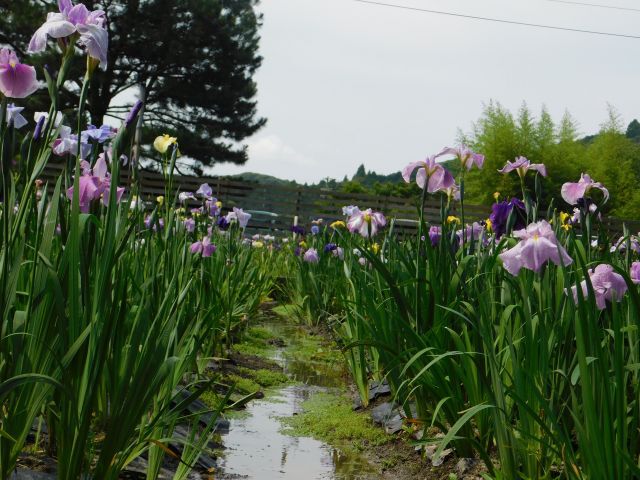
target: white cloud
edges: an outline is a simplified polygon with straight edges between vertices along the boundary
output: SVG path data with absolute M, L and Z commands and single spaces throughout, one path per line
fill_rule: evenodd
M 279 164 L 285 164 L 294 167 L 311 167 L 318 164 L 315 160 L 301 153 L 286 143 L 276 134 L 271 134 L 253 139 L 248 142 L 248 147 L 250 163 L 262 165 L 278 163 Z
M 247 141 L 249 161 L 244 165 L 224 164 L 217 164 L 206 173 L 213 175 L 232 175 L 247 172 L 262 173 L 285 179 L 291 179 L 302 182 L 316 181 L 320 171 L 320 164 L 313 158 L 301 152 L 289 144 L 278 134 L 265 132 Z

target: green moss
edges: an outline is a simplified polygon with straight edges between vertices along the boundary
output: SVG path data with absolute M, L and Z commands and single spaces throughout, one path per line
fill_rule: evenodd
M 302 404 L 303 412 L 295 416 L 280 419 L 285 427 L 283 432 L 295 436 L 312 436 L 335 447 L 353 451 L 359 451 L 368 446 L 382 445 L 392 440 L 391 436 L 385 434 L 383 430 L 374 426 L 368 414 L 364 412 L 354 412 L 350 402 L 346 397 L 328 393 L 318 393 Z
M 293 317 L 296 311 L 297 307 L 294 305 L 277 305 L 271 309 L 274 313 L 282 317 L 284 317 L 288 319 Z
M 261 386 L 256 382 L 249 378 L 242 377 L 234 374 L 230 374 L 227 378 L 228 383 L 235 385 L 235 392 L 249 394 L 261 390 Z
M 250 327 L 242 337 L 242 341 L 234 345 L 234 350 L 243 355 L 252 355 L 266 357 L 270 356 L 274 350 L 273 346 L 269 344 L 269 340 L 273 338 L 273 333 L 268 330 L 268 329 L 260 327 Z
M 254 381 L 259 385 L 267 388 L 285 384 L 289 382 L 289 377 L 285 374 L 281 372 L 264 369 L 252 370 L 252 369 L 241 367 L 238 372 L 243 376 L 246 376 Z
M 214 392 L 209 389 L 201 394 L 200 399 L 208 406 L 213 409 L 218 408 L 223 397 Z

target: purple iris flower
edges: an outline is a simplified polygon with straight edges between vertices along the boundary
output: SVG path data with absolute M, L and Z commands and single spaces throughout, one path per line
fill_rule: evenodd
M 243 211 L 242 209 L 233 206 L 233 211 L 228 213 L 226 217 L 228 222 L 230 223 L 236 220 L 241 228 L 246 228 L 247 225 L 252 215 Z
M 53 143 L 53 151 L 56 155 L 61 156 L 68 154 L 77 155 L 78 151 L 78 135 L 71 133 L 71 128 L 66 126 L 61 126 L 60 129 L 59 138 Z M 80 138 L 80 152 L 81 158 L 87 157 L 91 151 L 91 146 L 82 135 Z
M 294 225 L 290 228 L 293 233 L 303 236 L 305 235 L 305 231 L 304 227 L 298 225 Z
M 367 238 L 375 236 L 379 230 L 386 225 L 386 219 L 381 212 L 373 212 L 371 208 L 363 211 L 359 210 L 350 217 L 347 222 L 347 227 L 351 233 L 359 233 L 362 237 Z
M 196 223 L 195 224 L 195 220 L 192 218 L 186 218 L 183 223 L 187 232 L 191 233 L 194 232 Z
M 89 175 L 81 175 L 79 179 L 79 200 L 80 212 L 88 214 L 91 202 L 100 196 L 101 192 L 100 186 L 97 180 L 97 178 Z M 67 190 L 67 197 L 69 200 L 73 200 L 74 190 L 73 186 Z
M 503 262 L 504 267 L 511 275 L 517 276 L 522 267 L 539 273 L 542 268 L 549 260 L 558 265 L 566 266 L 572 263 L 573 261 L 564 248 L 560 245 L 550 224 L 543 219 L 542 221 L 530 224 L 527 228 L 514 232 L 514 236 L 520 239 L 519 243 L 514 247 L 505 252 L 501 253 L 499 257 Z
M 333 255 L 341 260 L 344 260 L 344 250 L 340 247 L 336 247 L 336 249 L 332 251 L 332 253 Z
M 82 137 L 84 142 L 87 143 L 89 139 L 96 141 L 101 144 L 108 140 L 112 139 L 116 134 L 111 127 L 107 125 L 103 125 L 98 128 L 93 125 L 89 125 L 87 130 L 82 132 Z
M 213 197 L 205 201 L 205 209 L 208 211 L 210 216 L 215 216 L 219 214 L 218 200 L 217 199 Z
M 462 167 L 469 171 L 475 165 L 480 169 L 482 168 L 485 159 L 484 155 L 473 152 L 471 149 L 464 145 L 461 145 L 457 147 L 445 147 L 440 153 L 436 155 L 436 158 L 445 155 L 453 155 L 460 160 Z
M 212 196 L 212 192 L 213 194 L 212 188 L 206 183 L 205 183 L 201 185 L 195 193 L 203 198 L 210 199 Z
M 520 156 L 516 158 L 514 162 L 507 161 L 506 165 L 501 169 L 497 172 L 505 174 L 513 171 L 517 172 L 520 178 L 524 178 L 528 170 L 532 170 L 536 171 L 546 178 L 547 174 L 546 168 L 544 164 L 532 164 L 526 157 Z
M 627 240 L 632 251 L 636 253 L 640 253 L 640 243 L 639 239 L 634 234 L 629 237 L 620 237 L 616 243 L 612 246 L 610 250 L 612 253 L 618 251 L 616 252 L 622 253 L 626 251 L 627 247 Z
M 230 223 L 225 216 L 222 216 L 218 219 L 217 224 L 218 228 L 223 231 L 225 231 L 229 228 L 230 224 Z
M 430 241 L 433 247 L 437 246 L 439 243 L 441 238 L 442 232 L 442 230 L 440 226 L 432 225 L 429 229 L 429 235 Z
M 485 233 L 485 228 L 481 224 L 477 222 L 473 222 L 472 226 L 467 224 L 465 228 L 464 237 L 462 229 L 455 232 L 458 237 L 461 246 L 465 238 L 468 243 L 472 240 L 475 242 L 477 241 L 481 241 L 485 244 L 488 243 L 488 239 Z
M 455 182 L 453 177 L 449 171 L 436 162 L 437 156 L 431 156 L 422 161 L 413 162 L 406 166 L 402 171 L 402 176 L 406 183 L 410 183 L 412 174 L 414 170 L 418 169 L 416 176 L 416 182 L 421 189 L 426 189 L 428 193 L 434 193 L 440 191 L 444 191 L 454 186 Z
M 579 181 L 574 183 L 568 182 L 562 185 L 561 190 L 562 197 L 569 205 L 578 205 L 580 200 L 583 200 L 589 193 L 593 189 L 599 189 L 604 195 L 604 203 L 609 199 L 609 191 L 601 184 L 603 183 L 593 181 L 589 175 L 582 173 Z
M 0 49 L 0 91 L 5 96 L 11 98 L 26 98 L 35 92 L 40 87 L 36 77 L 36 71 L 34 67 L 20 63 L 18 58 L 14 51 L 4 48 Z
M 352 216 L 355 212 L 359 211 L 359 208 L 357 206 L 349 205 L 350 206 L 346 206 L 342 207 L 342 211 L 343 215 L 348 216 Z
M 311 230 L 312 235 L 318 235 L 320 233 L 320 229 L 318 225 L 312 225 L 310 230 Z
M 88 213 L 92 201 L 102 199 L 104 205 L 107 206 L 109 201 L 112 184 L 106 160 L 106 154 L 102 153 L 99 156 L 92 170 L 86 161 L 81 161 L 82 174 L 79 179 L 79 202 L 81 213 Z M 124 187 L 116 187 L 116 203 L 120 202 L 124 193 Z M 74 193 L 74 185 L 67 190 L 67 198 L 72 201 Z
M 606 309 L 606 302 L 621 301 L 628 288 L 624 278 L 619 274 L 614 272 L 613 267 L 607 264 L 601 264 L 589 271 L 589 277 L 594 291 L 596 304 L 597 308 L 601 310 Z M 584 299 L 588 297 L 588 290 L 586 280 L 584 280 L 579 284 Z M 577 292 L 578 286 L 572 286 L 571 290 L 574 301 L 577 304 L 579 300 Z
M 19 129 L 23 127 L 28 123 L 24 116 L 20 113 L 24 110 L 24 107 L 17 107 L 13 104 L 8 104 L 6 109 L 7 117 L 7 124 L 14 127 L 15 129 Z
M 515 218 L 514 229 L 522 229 L 525 225 L 524 217 L 525 213 L 525 206 L 523 202 L 515 197 L 510 200 L 496 203 L 492 206 L 492 211 L 490 218 L 492 229 L 496 236 L 496 238 L 499 238 L 507 232 L 507 224 L 510 214 Z
M 313 248 L 309 248 L 304 254 L 303 259 L 305 262 L 310 263 L 318 263 L 320 259 L 317 250 Z
M 100 10 L 89 12 L 85 5 L 81 4 L 73 6 L 72 0 L 58 0 L 59 13 L 53 12 L 48 13 L 46 21 L 32 36 L 28 49 L 29 53 L 38 53 L 45 50 L 48 37 L 58 39 L 68 37 L 74 34 L 79 34 L 79 43 L 85 47 L 89 56 L 99 61 L 101 69 L 106 69 L 109 38 L 105 25 L 106 19 L 104 11 Z
M 338 248 L 337 244 L 333 243 L 327 243 L 324 247 L 324 252 L 326 253 L 331 252 L 337 249 Z
M 206 236 L 200 241 L 194 242 L 190 247 L 190 252 L 193 254 L 201 253 L 203 257 L 209 257 L 216 251 L 216 247 L 211 241 L 210 237 Z
M 636 284 L 640 284 L 640 262 L 636 261 L 632 263 L 630 271 L 630 277 L 633 283 Z
M 185 203 L 187 200 L 191 199 L 195 199 L 195 195 L 191 192 L 181 192 L 178 197 L 178 198 L 181 203 Z

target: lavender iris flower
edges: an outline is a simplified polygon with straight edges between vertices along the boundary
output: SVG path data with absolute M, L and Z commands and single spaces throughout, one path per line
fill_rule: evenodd
M 209 257 L 216 251 L 216 247 L 211 241 L 210 237 L 206 236 L 200 241 L 194 242 L 190 247 L 190 251 L 192 254 L 201 253 L 203 257 Z
M 436 162 L 437 156 L 432 156 L 422 161 L 412 162 L 402 170 L 402 176 L 406 183 L 410 183 L 412 174 L 414 170 L 418 169 L 416 176 L 416 182 L 420 188 L 425 189 L 426 188 L 428 193 L 434 193 L 440 191 L 444 191 L 454 186 L 455 182 L 453 177 L 449 171 Z
M 630 270 L 630 277 L 633 283 L 636 284 L 640 284 L 640 262 L 637 261 L 632 263 Z
M 628 288 L 624 278 L 620 275 L 615 273 L 611 265 L 601 264 L 589 271 L 589 276 L 594 292 L 596 305 L 598 309 L 602 310 L 606 308 L 606 302 L 621 301 Z M 583 280 L 579 286 L 582 292 L 583 298 L 588 298 L 588 290 L 586 280 Z M 579 300 L 577 292 L 578 286 L 572 286 L 571 290 L 574 301 L 577 304 Z
M 518 156 L 514 162 L 507 161 L 506 165 L 501 169 L 497 172 L 505 174 L 514 171 L 516 171 L 520 178 L 524 178 L 524 177 L 529 170 L 536 171 L 546 178 L 547 174 L 546 168 L 544 164 L 533 164 L 526 158 L 522 156 Z
M 106 156 L 104 153 L 99 155 L 98 159 L 92 170 L 88 166 L 88 162 L 84 161 L 81 163 L 82 173 L 79 179 L 79 202 L 81 213 L 88 213 L 92 201 L 102 198 L 103 203 L 106 207 L 109 201 L 111 188 L 112 186 L 106 160 Z M 116 203 L 120 202 L 124 193 L 124 187 L 116 187 Z M 72 201 L 74 193 L 74 185 L 67 190 L 67 198 Z
M 460 245 L 461 247 L 465 238 L 468 243 L 473 239 L 474 242 L 479 241 L 483 242 L 483 244 L 488 244 L 488 239 L 485 233 L 485 228 L 481 224 L 474 221 L 472 225 L 466 225 L 464 237 L 462 229 L 455 232 L 459 239 Z
M 550 224 L 544 220 L 539 222 L 530 224 L 527 228 L 514 232 L 514 236 L 521 241 L 514 247 L 505 252 L 501 253 L 499 257 L 503 262 L 504 268 L 512 275 L 517 276 L 522 267 L 539 273 L 548 260 L 556 264 L 565 266 L 571 264 L 573 261 L 564 248 L 560 245 Z
M 205 183 L 201 185 L 195 193 L 203 198 L 209 199 L 212 197 L 213 191 L 211 187 L 206 183 Z
M 195 197 L 193 193 L 191 192 L 181 192 L 178 197 L 178 198 L 181 203 L 185 203 L 187 200 L 191 199 L 195 199 Z
M 241 228 L 246 228 L 247 225 L 252 215 L 243 211 L 241 208 L 234 207 L 232 212 L 229 212 L 226 217 L 227 221 L 230 223 L 236 220 Z
M 525 210 L 525 206 L 523 202 L 515 197 L 510 200 L 496 203 L 492 206 L 492 211 L 490 218 L 492 229 L 496 236 L 496 238 L 499 238 L 506 233 L 510 214 L 515 220 L 513 227 L 515 229 L 519 229 L 524 228 L 525 224 L 524 218 Z
M 215 216 L 219 214 L 218 200 L 215 198 L 211 198 L 205 201 L 205 208 L 208 212 L 210 216 Z
M 359 210 L 350 217 L 347 222 L 347 227 L 350 232 L 359 234 L 365 238 L 372 237 L 376 235 L 378 231 L 386 225 L 386 219 L 382 213 L 378 212 L 373 212 L 371 208 L 363 211 Z
M 595 189 L 599 189 L 604 195 L 604 203 L 609 199 L 609 191 L 601 184 L 603 183 L 593 181 L 589 175 L 582 173 L 579 181 L 574 183 L 568 182 L 562 185 L 561 192 L 562 197 L 569 205 L 576 205 L 589 194 L 590 190 Z
M 40 86 L 36 76 L 36 71 L 34 67 L 20 63 L 18 58 L 14 51 L 4 48 L 0 49 L 0 91 L 5 96 L 11 98 L 26 98 L 35 92 Z
M 60 129 L 59 138 L 53 143 L 53 152 L 57 155 L 62 156 L 66 154 L 71 154 L 76 156 L 78 152 L 78 135 L 71 133 L 71 128 L 66 126 L 61 126 Z M 85 138 L 81 134 L 80 141 L 80 154 L 82 159 L 88 156 L 91 151 L 91 145 L 88 144 Z
M 440 226 L 432 225 L 429 229 L 429 235 L 430 241 L 433 247 L 437 246 L 439 243 L 441 238 L 442 232 L 442 230 Z
M 195 228 L 195 220 L 192 218 L 186 218 L 183 223 L 187 232 L 191 233 L 194 232 Z
M 320 259 L 317 250 L 313 248 L 309 248 L 304 254 L 303 259 L 305 262 L 310 263 L 318 263 Z
M 352 216 L 355 212 L 359 211 L 359 208 L 357 206 L 349 205 L 350 206 L 346 206 L 342 207 L 342 214 L 346 216 Z
M 464 145 L 461 145 L 457 147 L 445 147 L 440 153 L 436 155 L 436 158 L 445 155 L 453 155 L 460 160 L 463 169 L 470 170 L 475 164 L 480 170 L 483 166 L 485 158 L 484 155 L 473 152 L 471 149 Z
M 106 19 L 104 11 L 100 10 L 89 12 L 85 5 L 81 4 L 74 6 L 71 0 L 58 0 L 59 13 L 53 12 L 48 13 L 46 21 L 32 36 L 28 49 L 29 53 L 38 53 L 45 50 L 48 37 L 58 39 L 68 37 L 75 34 L 79 34 L 79 43 L 85 47 L 89 56 L 99 61 L 101 69 L 106 69 L 109 38 L 105 25 Z
M 622 253 L 626 251 L 627 247 L 627 240 L 632 251 L 636 253 L 640 253 L 640 243 L 639 238 L 633 235 L 629 237 L 620 237 L 616 243 L 611 247 L 610 251 L 611 253 L 616 252 Z
M 107 125 L 103 125 L 98 128 L 93 125 L 89 125 L 87 130 L 82 132 L 82 138 L 85 143 L 88 143 L 88 140 L 92 140 L 96 141 L 101 144 L 108 140 L 114 138 L 116 134 L 111 127 Z
M 312 235 L 318 235 L 320 233 L 320 229 L 318 225 L 312 225 L 311 227 L 311 231 Z
M 7 117 L 7 124 L 14 127 L 15 129 L 19 129 L 23 127 L 28 123 L 24 116 L 20 113 L 24 110 L 24 107 L 17 107 L 13 104 L 8 104 L 6 109 Z

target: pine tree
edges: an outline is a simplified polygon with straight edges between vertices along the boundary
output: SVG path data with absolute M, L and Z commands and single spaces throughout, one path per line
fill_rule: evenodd
M 178 137 L 182 155 L 194 159 L 194 169 L 219 162 L 245 163 L 248 152 L 241 142 L 262 127 L 266 120 L 257 116 L 255 98 L 257 89 L 253 76 L 261 62 L 258 50 L 261 15 L 255 11 L 257 0 L 82 0 L 89 9 L 102 8 L 107 13 L 110 38 L 109 65 L 105 72 L 97 71 L 89 92 L 88 107 L 92 123 L 100 125 L 106 116 L 123 117 L 129 106 L 112 102 L 113 97 L 124 92 L 138 92 L 146 104 L 143 143 L 149 145 L 157 134 L 170 133 Z M 56 0 L 0 0 L 0 42 L 12 46 L 23 58 L 31 35 L 44 20 L 47 12 L 57 11 Z M 84 63 L 78 58 L 61 99 L 68 108 L 77 103 L 78 89 L 84 70 Z M 45 54 L 27 58 L 30 64 L 54 67 L 59 61 L 55 43 L 51 41 L 51 46 Z M 31 100 L 30 109 L 40 109 L 45 102 L 46 91 Z

